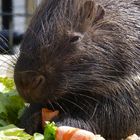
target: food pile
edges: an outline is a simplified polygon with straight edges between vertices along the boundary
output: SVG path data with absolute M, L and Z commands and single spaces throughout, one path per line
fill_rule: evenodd
M 17 127 L 14 125 L 7 125 L 9 126 L 1 127 L 0 130 L 0 140 L 45 140 L 43 135 L 38 133 L 36 133 L 32 136 L 28 134 L 25 132 L 24 133 L 24 129 L 21 129 Z
M 44 133 L 45 140 L 104 140 L 104 138 L 103 138 L 99 135 L 95 135 L 91 132 L 77 128 L 66 126 L 62 126 L 58 127 L 54 124 L 56 123 L 52 123 L 48 122 L 47 121 Z
M 58 115 L 59 115 L 59 111 L 53 111 L 46 109 L 48 108 L 43 108 L 42 111 L 42 125 L 45 129 L 44 130 L 44 134 L 45 140 L 104 140 L 104 138 L 103 138 L 99 135 L 95 135 L 91 132 L 81 129 L 68 126 L 63 126 L 57 127 L 54 122 L 50 123 L 49 121 L 51 120 Z
M 44 131 L 44 135 L 37 133 L 36 133 L 32 136 L 24 132 L 24 130 L 16 127 L 17 126 L 11 125 L 5 127 L 1 127 L 0 130 L 0 140 L 105 140 L 99 135 L 95 135 L 92 133 L 88 131 L 80 129 L 67 126 L 65 126 L 57 127 L 54 122 L 50 123 L 51 122 L 46 122 L 46 125 Z
M 23 112 L 26 106 L 24 102 L 18 94 L 15 88 L 14 82 L 13 79 L 0 77 L 0 140 L 71 140 L 84 138 L 86 140 L 90 140 L 92 137 L 92 140 L 99 140 L 100 136 L 99 135 L 97 136 L 90 132 L 83 130 L 66 126 L 58 127 L 56 126 L 54 122 L 52 123 L 48 122 L 50 120 L 59 114 L 59 112 L 57 111 L 53 111 L 46 109 L 47 108 L 42 109 L 42 127 L 44 127 L 44 135 L 37 133 L 36 133 L 32 136 L 23 131 L 25 130 L 17 127 L 15 126 L 19 123 L 19 119 Z M 47 120 L 47 123 L 44 122 L 46 122 Z
M 91 132 L 84 130 L 67 126 L 63 126 L 57 127 L 54 122 L 50 123 L 51 122 L 46 122 L 45 128 L 44 131 L 44 135 L 37 133 L 36 133 L 32 136 L 24 132 L 24 130 L 16 127 L 17 126 L 11 125 L 5 127 L 1 127 L 0 130 L 0 140 L 105 140 L 104 138 L 99 135 L 95 135 Z M 131 136 L 124 140 L 140 140 L 140 138 L 135 134 Z
M 45 108 L 42 109 L 42 126 L 44 129 L 44 134 L 34 133 L 34 135 L 32 136 L 26 133 L 23 129 L 16 127 L 19 121 L 19 119 L 23 112 L 26 106 L 24 102 L 18 94 L 15 89 L 14 83 L 13 79 L 5 78 L 0 77 L 0 140 L 104 140 L 104 138 L 99 135 L 95 135 L 91 132 L 77 128 L 75 128 L 67 126 L 63 126 L 57 127 L 54 122 L 48 122 L 50 121 L 55 117 L 59 115 L 59 111 L 52 111 Z M 126 140 L 140 140 L 138 136 L 134 134 L 134 135 L 128 137 Z

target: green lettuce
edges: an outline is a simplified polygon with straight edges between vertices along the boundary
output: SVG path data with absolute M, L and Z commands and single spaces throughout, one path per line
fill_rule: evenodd
M 44 136 L 42 134 L 36 133 L 32 136 L 28 134 L 25 132 L 24 133 L 24 129 L 17 128 L 15 125 L 11 125 L 4 127 L 0 127 L 0 140 L 44 140 Z
M 44 134 L 45 140 L 55 140 L 55 136 L 57 127 L 55 123 L 54 122 L 50 123 L 51 122 L 46 122 Z
M 15 86 L 13 78 L 4 77 L 0 77 L 0 82 L 2 86 L 3 84 L 3 88 L 4 88 L 2 92 L 5 93 L 11 91 L 13 91 L 14 90 L 15 92 Z
M 20 97 L 15 89 L 15 87 L 14 80 L 10 78 L 4 78 L 0 77 L 0 84 L 3 85 L 4 88 L 1 88 L 4 90 L 1 90 L 0 95 L 0 127 L 3 126 L 5 126 L 11 124 L 16 124 L 14 125 L 18 124 L 20 116 L 21 116 L 25 108 L 25 104 L 22 98 Z

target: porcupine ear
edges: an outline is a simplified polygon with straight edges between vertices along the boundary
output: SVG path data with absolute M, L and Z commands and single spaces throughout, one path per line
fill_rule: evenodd
M 103 19 L 104 15 L 105 15 L 105 11 L 104 11 L 103 7 L 95 3 L 94 0 L 90 0 L 86 1 L 80 9 L 79 11 L 80 17 L 81 28 L 84 30 L 85 29 L 88 27 L 92 26 L 93 25 L 100 20 Z
M 102 6 L 98 5 L 97 8 L 95 17 L 94 22 L 96 22 L 104 18 L 105 12 Z

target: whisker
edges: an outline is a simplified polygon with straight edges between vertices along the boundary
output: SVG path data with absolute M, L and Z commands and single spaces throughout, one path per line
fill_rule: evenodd
M 70 92 L 69 93 L 76 96 L 80 96 L 85 97 L 92 100 L 96 102 L 100 102 L 98 100 L 94 98 L 87 95 L 81 94 L 79 93 L 77 94 Z
M 7 55 L 9 56 L 13 59 L 10 59 L 13 61 L 10 61 L 16 63 L 19 56 L 18 54 L 13 54 L 15 55 Z
M 97 103 L 94 108 L 94 110 L 89 120 L 93 120 L 94 116 L 99 105 L 99 103 Z
M 55 109 L 53 105 L 50 100 L 48 102 L 52 108 L 53 110 L 54 112 L 55 110 Z
M 13 58 L 15 58 L 15 60 L 17 60 L 19 56 L 19 53 L 16 54 L 15 55 L 14 53 Z
M 84 112 L 84 113 L 90 117 L 88 113 L 80 106 L 74 102 L 70 100 L 63 97 L 59 97 L 66 101 L 74 105 Z
M 0 61 L 1 61 L 8 64 L 13 65 L 13 68 L 15 66 L 16 62 L 15 60 L 8 58 L 10 57 L 5 57 L 3 55 L 0 59 Z M 11 56 L 11 58 L 12 58 L 12 57 Z
M 0 55 L 2 56 L 7 59 L 9 59 L 5 56 L 10 56 L 12 55 L 8 55 L 2 54 L 4 55 Z M 0 48 L 1 50 L 1 45 Z M 14 57 L 13 58 L 14 60 Z
M 14 68 L 15 65 L 12 64 L 7 62 L 6 60 L 1 60 L 2 63 L 1 66 L 5 64 L 7 64 L 7 66 L 9 66 L 13 68 Z
M 9 54 L 12 50 L 13 49 L 9 47 L 8 42 L 5 42 L 5 40 L 2 40 L 4 39 L 0 37 L 0 41 L 1 45 L 0 46 L 0 50 L 4 52 L 3 53 Z M 2 47 L 2 45 L 6 47 L 8 50 L 4 49 L 4 47 Z
M 58 103 L 56 99 L 55 98 L 56 101 L 55 102 L 65 114 L 67 114 L 64 108 Z
M 14 69 L 9 68 L 8 67 L 8 70 L 6 66 L 2 66 L 0 65 L 1 70 L 4 70 L 14 72 Z
M 4 58 L 9 59 L 11 63 L 12 62 L 13 64 L 13 61 L 16 62 L 17 58 L 15 55 L 0 55 Z M 8 51 L 3 48 L 1 47 L 3 46 L 0 46 L 0 50 L 4 51 L 4 53 L 10 53 Z M 13 58 L 11 60 L 9 58 L 9 57 Z M 9 49 L 9 51 L 10 51 L 10 50 Z
M 1 75 L 6 76 L 11 75 L 13 78 L 14 74 L 14 71 L 10 69 L 7 70 L 6 68 L 2 68 L 1 71 L 0 75 L 3 76 Z

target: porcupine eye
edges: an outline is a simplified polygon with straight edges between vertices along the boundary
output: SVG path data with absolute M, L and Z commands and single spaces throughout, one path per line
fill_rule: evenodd
M 71 38 L 70 41 L 72 43 L 76 42 L 81 38 L 79 36 L 75 36 Z
M 80 41 L 81 41 L 81 40 L 83 37 L 83 35 L 79 33 L 75 33 L 72 35 L 70 35 L 70 41 L 69 39 L 70 43 L 76 43 Z

